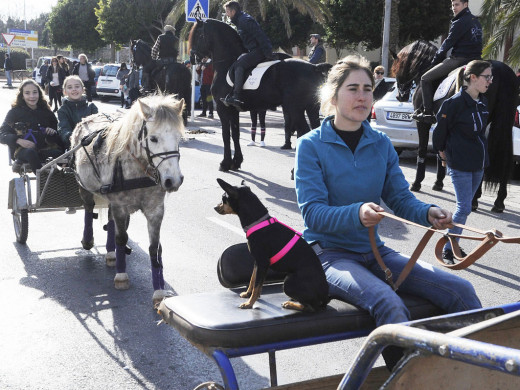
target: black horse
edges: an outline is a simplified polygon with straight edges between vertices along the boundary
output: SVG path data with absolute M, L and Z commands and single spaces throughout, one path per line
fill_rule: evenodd
M 498 192 L 492 211 L 501 212 L 505 209 L 504 202 L 507 195 L 507 185 L 513 164 L 512 145 L 512 132 L 518 92 L 518 82 L 514 71 L 504 63 L 497 61 L 491 61 L 492 67 L 493 81 L 486 94 L 488 100 L 489 122 L 488 148 L 490 159 L 490 166 L 485 170 L 484 179 L 487 187 L 494 189 L 498 186 Z M 432 43 L 425 41 L 416 41 L 403 48 L 398 54 L 391 69 L 396 78 L 398 90 L 397 100 L 408 101 L 410 92 L 414 84 L 418 86 L 413 97 L 414 110 L 422 107 L 422 95 L 420 85 L 420 78 L 430 67 L 437 48 Z M 431 125 L 423 122 L 417 122 L 419 142 L 416 177 L 414 183 L 410 186 L 412 190 L 419 191 L 425 175 L 425 161 Z M 437 179 L 433 188 L 437 190 L 442 189 L 446 170 L 437 159 Z M 434 102 L 434 112 L 438 111 L 443 101 L 456 92 L 456 83 L 454 83 L 445 97 Z M 473 208 L 478 207 L 478 199 L 481 195 L 480 187 L 473 200 Z M 442 80 L 440 80 L 433 86 L 435 90 Z
M 183 111 L 183 118 L 186 125 L 188 112 L 187 111 L 191 105 L 191 73 L 185 65 L 180 63 L 171 63 L 166 68 L 152 74 L 152 80 L 156 90 L 165 93 L 175 94 L 179 100 L 183 98 L 185 102 L 185 107 Z M 156 62 L 151 57 L 151 48 L 149 44 L 142 40 L 131 40 L 131 50 L 134 63 L 138 66 L 145 66 L 152 61 Z
M 291 134 L 295 131 L 299 137 L 309 131 L 309 126 L 305 118 L 305 110 L 310 116 L 311 126 L 315 127 L 319 125 L 319 113 L 316 109 L 317 98 L 316 94 L 331 67 L 329 64 L 314 65 L 302 60 L 292 59 L 285 59 L 270 67 L 263 76 L 260 86 L 255 90 L 243 90 L 244 110 L 260 110 L 273 109 L 278 106 L 282 105 L 285 122 L 285 144 L 290 145 Z M 217 102 L 217 111 L 221 121 L 224 146 L 224 158 L 220 164 L 220 171 L 236 170 L 240 168 L 243 158 L 239 142 L 239 112 L 233 107 L 227 107 L 219 100 L 232 92 L 232 88 L 225 79 L 229 69 L 240 55 L 246 51 L 237 32 L 226 23 L 212 19 L 195 22 L 191 30 L 189 38 L 189 46 L 193 55 L 191 61 L 196 61 L 205 56 L 212 57 L 215 74 L 211 90 Z M 231 157 L 230 136 L 234 143 L 234 158 Z

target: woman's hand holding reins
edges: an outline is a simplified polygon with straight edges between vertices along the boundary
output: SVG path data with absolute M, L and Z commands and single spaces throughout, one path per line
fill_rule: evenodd
M 442 230 L 447 229 L 451 227 L 452 219 L 452 213 L 449 211 L 435 206 L 431 206 L 428 211 L 428 220 L 432 226 L 436 229 Z
M 363 226 L 368 227 L 372 227 L 378 224 L 384 216 L 378 213 L 384 211 L 382 207 L 372 202 L 362 204 L 359 210 L 359 219 Z

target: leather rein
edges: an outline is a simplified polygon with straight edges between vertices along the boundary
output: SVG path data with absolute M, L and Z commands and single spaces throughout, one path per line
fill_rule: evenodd
M 375 227 L 368 228 L 369 236 L 372 250 L 379 265 L 385 274 L 385 278 L 388 284 L 396 291 L 409 274 L 432 236 L 437 233 L 442 235 L 435 247 L 435 259 L 444 267 L 456 270 L 464 269 L 470 266 L 494 246 L 499 242 L 520 244 L 520 237 L 505 237 L 500 231 L 493 229 L 485 231 L 474 228 L 453 222 L 450 227 L 458 227 L 478 234 L 481 236 L 471 236 L 447 233 L 438 230 L 431 227 L 426 227 L 383 211 L 378 213 L 383 216 L 414 226 L 427 230 L 426 231 L 410 258 L 408 262 L 401 272 L 397 280 L 394 283 L 392 272 L 385 264 L 380 254 L 376 244 L 375 233 Z M 481 242 L 471 252 L 464 257 L 462 257 L 457 238 L 472 240 Z M 454 257 L 458 262 L 452 265 L 445 264 L 442 259 L 442 253 L 444 246 L 449 240 L 453 251 Z

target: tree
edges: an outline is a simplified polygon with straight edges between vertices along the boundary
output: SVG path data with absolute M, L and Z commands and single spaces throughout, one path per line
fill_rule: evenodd
M 330 12 L 323 1 L 319 0 L 241 0 L 240 3 L 243 10 L 256 18 L 260 22 L 261 20 L 266 21 L 268 13 L 271 8 L 275 10 L 279 16 L 279 20 L 283 25 L 288 38 L 292 37 L 291 17 L 290 12 L 293 10 L 302 15 L 308 15 L 314 22 L 324 23 L 327 16 L 330 16 Z M 173 7 L 167 19 L 170 23 L 175 23 L 185 15 L 185 1 L 178 1 Z M 209 16 L 220 20 L 224 11 L 223 6 L 228 0 L 216 0 L 210 2 Z M 275 27 L 279 29 L 277 24 Z
M 158 35 L 162 33 L 166 18 L 174 3 L 174 0 L 136 0 L 132 1 L 124 0 L 101 0 L 95 12 L 99 22 L 96 28 L 99 32 L 105 41 L 123 44 L 128 43 L 130 39 L 142 38 L 154 41 Z
M 326 38 L 327 43 L 338 51 L 345 47 L 356 47 L 359 43 L 365 50 L 373 50 L 381 47 L 382 43 L 384 0 L 325 0 L 333 16 L 325 22 Z M 448 31 L 451 14 L 450 10 L 451 0 L 441 0 L 433 2 L 417 2 L 417 0 L 393 0 L 392 5 L 391 45 L 397 50 L 396 44 L 402 47 L 414 40 L 420 39 L 433 40 Z M 398 12 L 394 12 L 398 6 Z
M 94 10 L 98 0 L 59 0 L 57 5 L 52 9 L 47 26 L 50 32 L 52 42 L 55 46 L 64 47 L 70 46 L 77 49 L 83 49 L 87 51 L 93 51 L 104 45 L 99 34 L 95 28 L 98 22 Z
M 512 44 L 506 52 L 504 58 L 511 66 L 515 68 L 520 66 L 520 35 L 514 39 L 514 34 L 520 27 L 520 2 L 512 0 L 484 0 L 481 15 L 482 13 L 481 22 L 483 27 L 484 37 L 484 43 L 483 56 L 486 58 L 496 58 L 505 44 Z

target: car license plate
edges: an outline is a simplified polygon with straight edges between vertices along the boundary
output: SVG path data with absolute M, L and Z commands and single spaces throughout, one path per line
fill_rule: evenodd
M 411 113 L 399 112 L 388 112 L 387 115 L 387 119 L 402 121 L 410 121 L 411 119 Z

